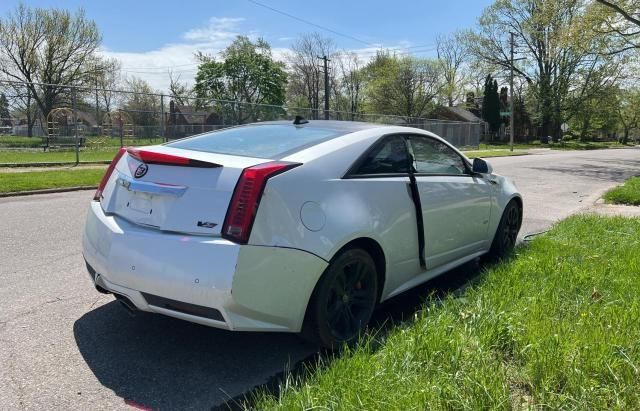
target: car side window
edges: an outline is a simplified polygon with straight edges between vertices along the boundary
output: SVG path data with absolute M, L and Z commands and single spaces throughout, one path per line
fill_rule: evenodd
M 415 159 L 414 166 L 416 173 L 429 174 L 434 174 L 461 175 L 467 173 L 467 167 L 465 162 L 462 157 L 447 145 L 433 138 L 418 136 L 409 136 L 410 145 Z
M 404 138 L 399 135 L 385 138 L 382 143 L 377 145 L 374 149 L 369 152 L 354 174 L 385 174 L 408 173 L 410 160 Z

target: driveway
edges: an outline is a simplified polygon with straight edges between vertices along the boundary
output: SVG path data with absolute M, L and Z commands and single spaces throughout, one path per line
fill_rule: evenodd
M 132 406 L 168 409 L 209 409 L 258 385 L 312 354 L 315 348 L 288 334 L 230 333 L 151 314 L 140 314 L 131 318 L 111 297 L 98 294 L 90 284 L 81 256 L 80 240 L 86 210 L 92 192 L 79 192 L 0 199 L 0 409 L 43 409 L 47 408 L 88 409 L 128 409 Z M 623 181 L 627 176 L 640 174 L 640 149 L 617 149 L 579 152 L 552 152 L 534 155 L 490 159 L 495 171 L 513 178 L 525 197 L 525 218 L 522 234 L 546 229 L 555 221 L 590 205 L 608 188 Z M 386 304 L 376 315 L 376 321 L 399 318 L 411 313 L 425 294 L 419 291 Z M 432 289 L 448 290 L 456 287 L 473 274 L 461 269 L 427 285 Z

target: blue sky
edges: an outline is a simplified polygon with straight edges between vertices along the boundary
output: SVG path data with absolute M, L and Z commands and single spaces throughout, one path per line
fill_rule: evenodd
M 493 0 L 428 0 L 407 2 L 328 0 L 324 3 L 296 0 L 255 0 L 266 5 L 362 41 L 339 36 L 277 13 L 246 0 L 161 2 L 157 1 L 118 0 L 98 1 L 31 0 L 24 3 L 30 6 L 66 8 L 72 10 L 83 7 L 90 18 L 96 21 L 103 35 L 101 53 L 120 59 L 127 75 L 134 75 L 147 79 L 155 88 L 166 88 L 169 67 L 185 81 L 190 81 L 195 73 L 193 54 L 197 49 L 213 54 L 221 50 L 238 34 L 264 38 L 273 46 L 276 57 L 282 56 L 297 35 L 315 31 L 333 39 L 339 49 L 354 50 L 366 58 L 378 47 L 398 48 L 404 47 L 420 56 L 433 55 L 432 47 L 437 36 L 461 29 L 474 27 L 482 11 Z M 0 15 L 5 15 L 20 2 L 11 0 L 3 0 L 0 4 Z

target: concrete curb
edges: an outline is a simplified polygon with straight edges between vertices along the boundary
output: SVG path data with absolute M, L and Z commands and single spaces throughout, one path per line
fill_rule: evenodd
M 26 162 L 28 163 L 0 163 L 0 168 L 4 167 L 8 168 L 31 167 L 44 167 L 67 166 L 73 166 L 77 164 L 74 162 L 38 162 L 32 163 Z M 81 161 L 76 165 L 95 165 L 110 164 L 112 161 Z
M 76 186 L 74 187 L 69 187 L 49 189 L 35 190 L 15 192 L 0 193 L 0 198 L 13 197 L 22 196 L 26 196 L 40 194 L 47 194 L 69 192 L 73 191 L 92 190 L 96 190 L 98 186 Z

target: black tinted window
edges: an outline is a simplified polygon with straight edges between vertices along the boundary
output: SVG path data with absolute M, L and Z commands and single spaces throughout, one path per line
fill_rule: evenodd
M 409 158 L 404 139 L 400 136 L 393 136 L 386 139 L 368 154 L 355 174 L 378 174 L 401 173 L 408 173 Z
M 292 125 L 260 125 L 230 128 L 185 139 L 167 144 L 172 147 L 206 152 L 264 158 L 274 158 L 286 153 L 307 147 L 339 136 L 346 133 L 334 129 L 310 127 L 296 127 Z
M 461 156 L 447 145 L 435 139 L 417 136 L 410 136 L 409 139 L 415 160 L 414 166 L 417 173 L 436 174 L 465 174 L 467 170 L 465 163 Z

